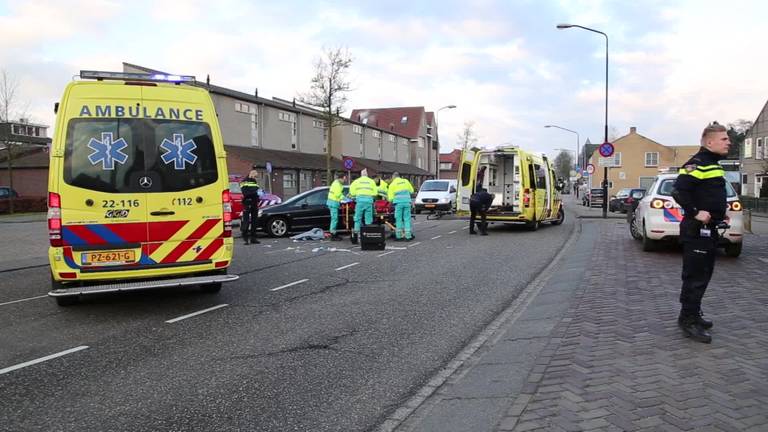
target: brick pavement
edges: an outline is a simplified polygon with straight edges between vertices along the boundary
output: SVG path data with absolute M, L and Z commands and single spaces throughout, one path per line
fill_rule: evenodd
M 673 249 L 654 253 L 643 253 L 639 244 L 629 237 L 626 223 L 610 220 L 587 222 L 599 226 L 599 235 L 582 283 L 576 290 L 571 305 L 550 333 L 548 342 L 538 355 L 524 385 L 504 417 L 495 427 L 498 431 L 768 431 L 768 265 L 768 236 L 747 236 L 743 255 L 737 259 L 718 257 L 714 276 L 704 300 L 704 313 L 715 322 L 712 345 L 703 344 L 684 338 L 676 323 L 680 282 L 681 251 Z

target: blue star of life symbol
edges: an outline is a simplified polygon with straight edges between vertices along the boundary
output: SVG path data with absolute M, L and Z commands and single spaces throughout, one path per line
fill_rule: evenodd
M 173 134 L 173 141 L 166 139 L 163 140 L 159 147 L 166 151 L 161 157 L 162 161 L 166 164 L 173 162 L 175 170 L 183 170 L 188 162 L 191 166 L 197 161 L 197 156 L 192 151 L 197 148 L 193 140 L 184 140 L 184 134 Z
M 95 151 L 88 156 L 88 158 L 92 165 L 97 165 L 100 161 L 104 170 L 114 170 L 116 163 L 123 164 L 128 160 L 128 155 L 122 152 L 128 145 L 122 137 L 113 141 L 113 133 L 109 132 L 105 132 L 101 134 L 101 141 L 95 138 L 91 138 L 87 146 Z

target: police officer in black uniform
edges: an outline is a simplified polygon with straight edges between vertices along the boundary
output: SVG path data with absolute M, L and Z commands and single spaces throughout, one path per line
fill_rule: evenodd
M 469 234 L 476 234 L 475 227 L 476 216 L 479 215 L 481 221 L 478 225 L 479 229 L 481 235 L 487 235 L 487 228 L 486 213 L 492 204 L 494 198 L 494 194 L 490 194 L 483 188 L 479 186 L 477 192 L 473 193 L 470 198 L 470 219 Z
M 684 217 L 680 225 L 680 236 L 683 246 L 682 288 L 680 296 L 681 308 L 678 323 L 686 335 L 699 342 L 710 343 L 712 338 L 709 330 L 713 325 L 712 321 L 704 319 L 701 310 L 701 302 L 714 270 L 716 250 L 719 235 L 717 225 L 723 222 L 728 223 L 724 170 L 717 162 L 727 155 L 731 144 L 725 127 L 715 122 L 706 127 L 702 133 L 701 148 L 680 170 L 674 188 L 673 197 L 684 210 Z
M 241 222 L 241 228 L 242 236 L 246 245 L 253 243 L 258 244 L 260 243 L 256 237 L 258 218 L 258 212 L 259 198 L 261 190 L 257 180 L 258 172 L 252 169 L 247 177 L 240 184 L 241 189 L 243 196 L 243 212 Z

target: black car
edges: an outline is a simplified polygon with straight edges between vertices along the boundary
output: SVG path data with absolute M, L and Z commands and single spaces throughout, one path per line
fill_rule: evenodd
M 636 202 L 643 198 L 646 189 L 638 188 L 626 188 L 620 190 L 609 202 L 609 211 L 613 212 L 618 211 L 622 213 L 626 213 L 634 208 Z
M 18 193 L 13 189 L 7 186 L 0 186 L 0 199 L 13 197 L 16 198 L 18 197 Z
M 330 223 L 330 213 L 326 205 L 329 187 L 318 187 L 295 196 L 280 204 L 261 209 L 259 213 L 259 222 L 263 231 L 274 238 L 284 236 L 291 232 L 305 231 L 316 227 L 328 230 Z M 346 186 L 344 190 L 345 195 L 348 190 Z M 343 226 L 343 221 L 339 224 Z

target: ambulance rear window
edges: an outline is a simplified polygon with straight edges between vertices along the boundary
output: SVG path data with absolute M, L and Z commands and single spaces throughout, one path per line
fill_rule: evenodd
M 69 122 L 64 159 L 64 181 L 70 185 L 100 192 L 115 193 L 160 192 L 177 192 L 212 184 L 218 179 L 215 152 L 209 126 L 205 123 L 188 121 L 141 119 L 74 119 Z

